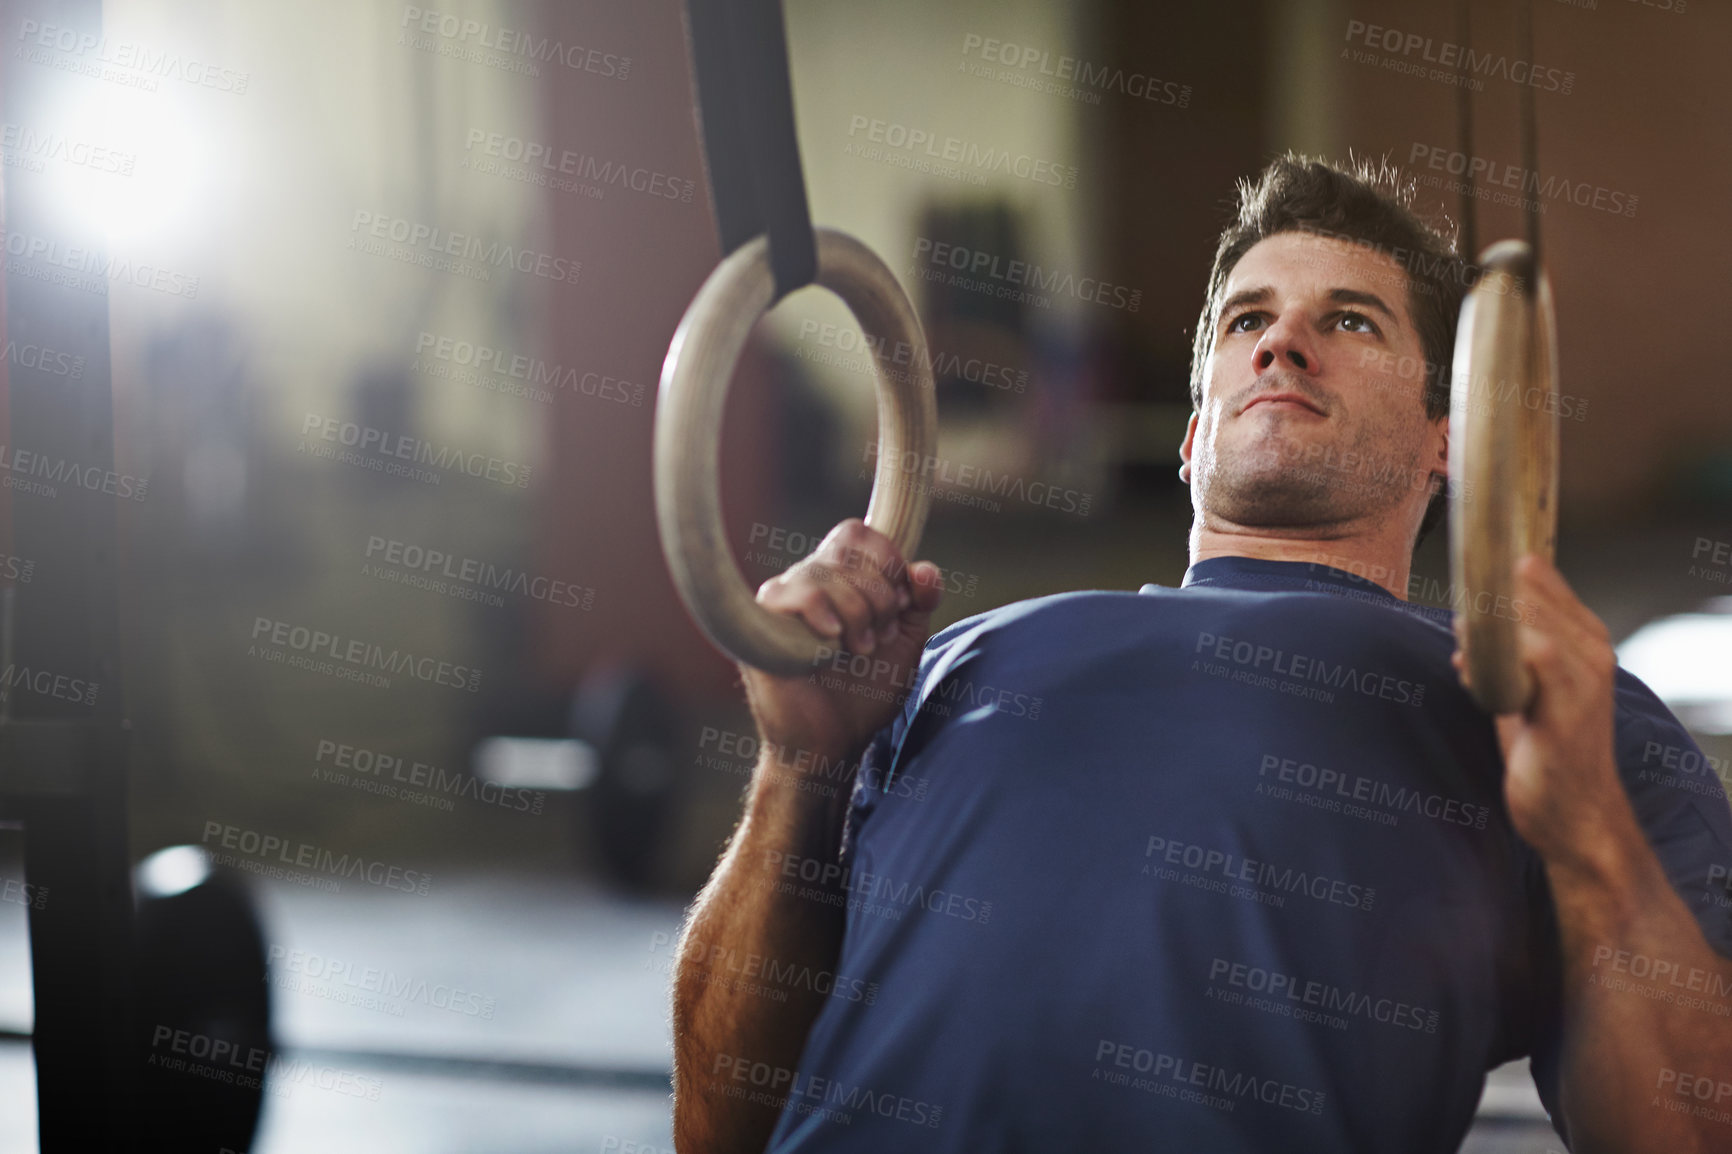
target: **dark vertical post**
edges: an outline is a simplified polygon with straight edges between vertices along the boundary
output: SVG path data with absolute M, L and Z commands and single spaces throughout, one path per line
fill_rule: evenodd
M 130 983 L 132 904 L 118 649 L 117 510 L 123 500 L 115 476 L 108 314 L 112 281 L 97 221 L 70 219 L 58 210 L 54 165 L 38 171 L 10 164 L 4 174 L 6 438 L 0 449 L 0 481 L 11 495 L 11 553 L 32 565 L 31 581 L 16 585 L 0 683 L 7 705 L 0 726 L 0 814 L 23 822 L 36 1011 L 34 1037 L 42 1151 L 53 1153 L 129 1149 L 132 1071 L 138 1059 Z M 27 20 L 89 44 L 101 35 L 101 0 L 8 4 L 3 39 L 20 51 L 6 53 L 0 96 L 6 121 L 34 132 L 59 130 L 65 103 L 105 80 L 31 60 Z M 54 349 L 85 358 L 81 378 L 45 373 L 11 352 L 28 347 Z M 99 52 L 85 49 L 77 56 L 93 61 Z

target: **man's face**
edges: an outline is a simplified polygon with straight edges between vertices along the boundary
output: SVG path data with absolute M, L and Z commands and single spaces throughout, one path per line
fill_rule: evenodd
M 1246 253 L 1229 275 L 1213 330 L 1213 347 L 1204 368 L 1201 411 L 1193 416 L 1180 454 L 1189 465 L 1196 516 L 1247 528 L 1321 530 L 1404 517 L 1417 529 L 1435 476 L 1445 476 L 1447 419 L 1429 420 L 1424 411 L 1425 351 L 1409 311 L 1406 273 L 1392 258 L 1344 241 L 1287 231 L 1264 239 Z

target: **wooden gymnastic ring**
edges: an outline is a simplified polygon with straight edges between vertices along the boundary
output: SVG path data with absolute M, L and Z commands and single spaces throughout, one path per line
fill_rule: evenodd
M 654 435 L 654 482 L 659 533 L 669 567 L 683 601 L 712 643 L 736 660 L 783 677 L 807 673 L 835 648 L 797 619 L 759 606 L 729 548 L 722 518 L 718 487 L 719 436 L 728 387 L 745 342 L 774 295 L 766 240 L 760 236 L 725 258 L 701 286 L 673 336 L 660 380 Z M 922 328 L 913 307 L 893 274 L 865 245 L 842 232 L 817 227 L 817 284 L 838 295 L 852 312 L 874 353 L 879 437 L 877 470 L 864 523 L 889 537 L 911 562 L 927 517 L 930 495 L 918 465 L 935 451 L 937 421 L 934 382 Z M 916 468 L 897 467 L 912 459 Z
M 1452 495 L 1451 570 L 1471 693 L 1494 715 L 1524 711 L 1534 691 L 1531 675 L 1518 657 L 1519 598 L 1515 596 L 1514 562 L 1529 551 L 1552 560 L 1556 541 L 1559 431 L 1555 318 L 1551 291 L 1544 271 L 1532 269 L 1527 243 L 1510 239 L 1490 246 L 1480 258 L 1483 276 L 1466 297 L 1461 314 L 1452 369 L 1449 468 Z

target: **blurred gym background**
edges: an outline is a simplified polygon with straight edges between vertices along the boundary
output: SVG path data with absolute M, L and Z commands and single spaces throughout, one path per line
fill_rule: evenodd
M 706 644 L 673 593 L 654 527 L 649 448 L 657 382 L 669 336 L 717 257 L 679 2 L 39 2 L 2 4 L 7 292 L 68 275 L 108 328 L 54 347 L 12 324 L 5 363 L 14 404 L 113 385 L 115 468 L 133 495 L 12 488 L 19 519 L 83 502 L 114 518 L 120 557 L 121 677 L 62 669 L 122 695 L 130 723 L 130 840 L 144 892 L 184 894 L 211 864 L 256 910 L 269 969 L 271 1060 L 253 1152 L 667 1150 L 671 935 L 734 820 L 753 749 L 733 667 Z M 1412 175 L 1433 215 L 1457 214 L 1456 94 L 1409 38 L 1453 39 L 1452 7 L 1407 0 L 785 1 L 798 127 L 814 221 L 851 231 L 886 259 L 917 303 L 936 354 L 945 476 L 921 550 L 949 575 L 938 624 L 1051 591 L 1179 582 L 1191 510 L 1177 474 L 1192 327 L 1234 184 L 1282 150 L 1387 158 Z M 1716 343 L 1728 260 L 1732 10 L 1677 0 L 1535 0 L 1540 194 L 1563 353 L 1562 569 L 1718 763 L 1672 769 L 1716 789 L 1732 751 L 1732 394 Z M 806 289 L 765 321 L 736 379 L 724 435 L 724 499 L 741 569 L 753 586 L 800 559 L 836 520 L 864 512 L 875 432 L 869 360 L 842 305 Z M 27 904 L 19 831 L 0 830 L 0 1150 L 36 1149 Z M 1519 1067 L 1495 1075 L 1468 1151 L 1539 1152 L 1559 1148 Z M 1474 157 L 1519 168 L 1518 87 L 1504 73 L 1476 81 Z M 1513 4 L 1473 4 L 1474 47 L 1517 61 Z M 1108 288 L 999 297 L 1013 261 Z M 1413 599 L 1449 603 L 1445 532 L 1421 549 Z M 235 909 L 217 903 L 163 949 L 165 983 L 210 961 L 174 955 Z M 350 644 L 410 656 L 382 685 L 348 677 Z M 1482 183 L 1480 240 L 1520 234 L 1519 210 Z M 54 559 L 17 553 L 0 570 L 21 594 L 58 580 Z M 974 282 L 949 282 L 954 253 L 985 254 Z M 132 271 L 71 256 L 81 245 Z

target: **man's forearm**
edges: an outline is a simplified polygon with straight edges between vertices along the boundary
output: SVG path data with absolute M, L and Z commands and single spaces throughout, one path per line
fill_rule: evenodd
M 1562 1059 L 1563 1110 L 1576 1154 L 1683 1154 L 1732 1148 L 1732 977 L 1732 966 L 1708 945 L 1690 911 L 1671 886 L 1632 814 L 1607 836 L 1593 866 L 1548 867 L 1562 934 L 1566 1031 Z
M 762 1150 L 780 1112 L 780 1101 L 753 1072 L 794 1070 L 810 1028 L 832 989 L 845 918 L 839 874 L 835 867 L 847 789 L 821 783 L 811 791 L 799 788 L 801 781 L 766 756 L 756 769 L 744 816 L 721 861 L 694 904 L 680 944 L 673 992 L 675 1143 L 678 1150 L 719 1154 Z M 773 1084 L 786 1088 L 792 1073 Z

